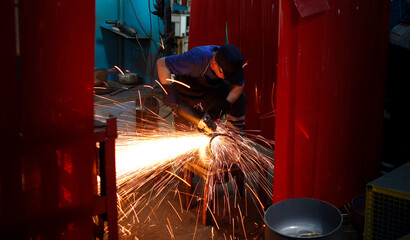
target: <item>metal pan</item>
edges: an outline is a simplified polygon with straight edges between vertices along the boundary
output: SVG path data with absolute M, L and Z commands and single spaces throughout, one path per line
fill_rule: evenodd
M 307 238 L 318 239 L 334 239 L 335 234 L 341 226 L 343 222 L 343 217 L 339 210 L 331 204 L 321 200 L 309 198 L 292 198 L 276 203 L 268 208 L 265 214 L 266 231 L 265 232 L 265 240 L 280 239 L 303 239 Z

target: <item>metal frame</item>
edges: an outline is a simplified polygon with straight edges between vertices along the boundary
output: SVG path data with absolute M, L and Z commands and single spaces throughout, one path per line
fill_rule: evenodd
M 94 232 L 94 235 L 99 235 L 103 234 L 104 226 L 104 221 L 108 222 L 108 239 L 113 240 L 118 240 L 118 225 L 117 206 L 116 183 L 115 151 L 115 138 L 117 138 L 117 119 L 114 117 L 106 120 L 106 126 L 95 126 L 94 131 L 95 140 L 96 144 L 99 143 L 99 147 L 96 150 L 96 170 L 94 178 L 96 183 L 97 183 L 97 175 L 100 176 L 100 183 L 101 184 L 96 184 L 96 194 L 94 198 L 94 205 L 93 216 L 98 216 L 98 219 L 103 221 L 98 223 L 97 230 L 99 226 L 103 228 Z

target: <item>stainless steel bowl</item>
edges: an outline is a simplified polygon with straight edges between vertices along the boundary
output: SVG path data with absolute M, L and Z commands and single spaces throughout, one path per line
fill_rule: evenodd
M 341 227 L 343 220 L 341 212 L 331 204 L 321 200 L 309 198 L 292 198 L 276 203 L 268 208 L 265 214 L 265 221 L 266 225 L 265 238 L 266 240 L 277 239 L 299 239 L 303 238 L 324 239 L 331 239 L 340 227 Z
M 127 85 L 135 85 L 139 84 L 140 80 L 138 74 L 136 73 L 125 73 L 124 75 L 120 74 L 118 74 L 118 79 L 119 83 Z

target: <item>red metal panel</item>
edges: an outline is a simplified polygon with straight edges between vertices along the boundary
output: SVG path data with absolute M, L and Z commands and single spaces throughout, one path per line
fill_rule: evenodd
M 0 184 L 1 220 L 6 219 L 7 223 L 1 222 L 1 233 L 20 239 L 77 239 L 92 238 L 92 224 L 91 215 L 93 195 L 92 180 L 92 171 L 95 145 L 93 137 L 93 105 L 94 27 L 94 1 L 62 0 L 20 1 L 19 8 L 21 59 L 21 80 L 17 81 L 16 68 L 13 9 L 9 8 L 13 1 L 8 1 L 0 6 L 6 17 L 3 21 L 7 26 L 3 29 L 8 43 L 1 46 L 11 50 L 5 50 L 10 72 L 7 85 L 11 86 L 9 103 L 11 120 L 8 126 L 10 133 L 6 132 L 6 137 L 10 137 L 12 146 L 6 162 L 7 179 L 2 176 Z M 21 142 L 14 141 L 17 132 Z
M 189 39 L 189 48 L 202 45 L 220 45 L 225 43 L 225 1 L 216 1 L 212 0 L 199 3 L 195 1 L 191 1 L 190 28 L 190 35 L 196 36 L 192 39 L 193 40 Z M 219 17 L 211 17 L 211 15 L 217 16 Z
M 280 7 L 280 29 L 278 70 L 277 121 L 276 129 L 274 202 L 291 197 L 313 197 L 326 200 L 338 206 L 348 203 L 355 195 L 360 194 L 364 179 L 371 179 L 377 176 L 381 155 L 384 85 L 386 62 L 389 8 L 389 1 L 373 1 L 349 2 L 329 1 L 330 9 L 324 13 L 304 18 L 300 17 L 292 2 L 282 1 Z
M 21 201 L 21 163 L 19 160 L 19 130 L 19 96 L 17 74 L 17 66 L 16 47 L 14 22 L 15 20 L 13 0 L 0 1 L 0 20 L 4 23 L 2 29 L 2 36 L 0 39 L 0 65 L 3 70 L 2 79 L 3 90 L 0 95 L 0 99 L 2 106 L 2 111 L 0 121 L 0 127 L 2 135 L 0 139 L 0 160 L 1 164 L 0 171 L 0 238 L 2 238 L 2 232 L 14 226 L 9 222 L 16 222 L 22 212 L 22 209 L 13 207 L 13 205 L 20 205 Z
M 302 17 L 306 17 L 312 15 L 328 10 L 330 7 L 327 1 L 328 0 L 294 0 L 294 2 L 299 12 Z
M 278 21 L 277 23 L 278 13 L 277 0 L 268 0 L 264 1 L 260 1 L 259 12 L 256 12 L 250 19 L 256 18 L 259 20 L 251 25 L 261 26 L 256 29 L 255 36 L 257 36 L 257 42 L 248 45 L 249 51 L 252 55 L 252 59 L 249 59 L 249 64 L 260 66 L 259 69 L 250 71 L 247 76 L 247 80 L 254 83 L 253 88 L 256 90 L 255 95 L 255 103 L 251 102 L 249 106 L 260 106 L 256 113 L 258 124 L 263 136 L 270 139 L 274 139 L 275 127 L 275 94 L 274 94 L 277 75 L 277 67 Z M 253 49 L 257 46 L 262 46 L 259 52 L 254 52 Z M 248 119 L 252 118 L 252 114 L 248 114 Z

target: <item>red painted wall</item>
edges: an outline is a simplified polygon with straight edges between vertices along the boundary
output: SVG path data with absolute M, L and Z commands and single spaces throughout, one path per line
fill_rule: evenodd
M 389 23 L 390 1 L 386 0 L 345 1 L 327 0 L 317 0 L 310 10 L 306 0 L 284 1 L 254 1 L 250 0 L 232 1 L 203 1 L 193 0 L 191 5 L 190 40 L 189 47 L 207 44 L 223 44 L 225 40 L 225 22 L 228 26 L 229 42 L 238 46 L 249 64 L 245 69 L 246 84 L 245 88 L 249 101 L 246 118 L 246 129 L 260 129 L 262 135 L 275 140 L 274 202 L 293 197 L 313 197 L 328 201 L 338 206 L 342 206 L 360 193 L 364 181 L 373 179 L 378 176 L 381 153 L 384 91 Z M 272 103 L 276 100 L 276 117 L 263 118 L 275 109 Z M 274 101 L 272 85 L 277 81 L 276 95 Z
M 381 156 L 383 112 L 389 25 L 390 0 L 349 1 L 345 2 L 328 0 L 330 9 L 321 13 L 301 18 L 298 10 L 291 1 L 282 1 L 279 6 L 280 18 L 278 65 L 277 113 L 275 157 L 274 201 L 295 197 L 313 197 L 326 200 L 338 206 L 349 203 L 352 198 L 360 193 L 364 181 L 372 180 L 378 175 Z
M 1 233 L 6 229 L 6 222 L 12 222 L 16 224 L 22 212 L 21 208 L 14 207 L 20 205 L 22 198 L 20 189 L 21 187 L 21 174 L 19 174 L 21 169 L 21 163 L 19 160 L 19 139 L 18 134 L 20 130 L 19 121 L 19 105 L 17 73 L 17 68 L 16 45 L 14 23 L 14 7 L 14 0 L 8 0 L 4 1 L 0 1 L 0 16 L 1 22 L 10 24 L 4 24 L 2 36 L 0 39 L 0 63 L 1 69 L 4 69 L 2 79 L 3 91 L 0 95 L 0 99 L 2 107 L 2 113 L 0 119 L 0 127 L 2 134 L 0 141 L 0 161 L 1 165 L 0 170 L 0 238 L 2 238 Z
M 1 156 L 2 160 L 0 183 L 0 238 L 37 239 L 83 239 L 92 237 L 92 221 L 91 216 L 93 197 L 92 175 L 95 143 L 93 132 L 93 91 L 94 45 L 94 1 L 62 0 L 19 1 L 20 65 L 20 80 L 17 76 L 17 60 L 15 47 L 14 16 L 14 1 L 6 0 L 1 3 L 2 18 L 4 25 L 1 43 L 2 63 L 7 69 L 3 78 L 6 95 L 0 99 L 8 112 L 0 124 L 6 129 L 1 146 L 7 146 Z

